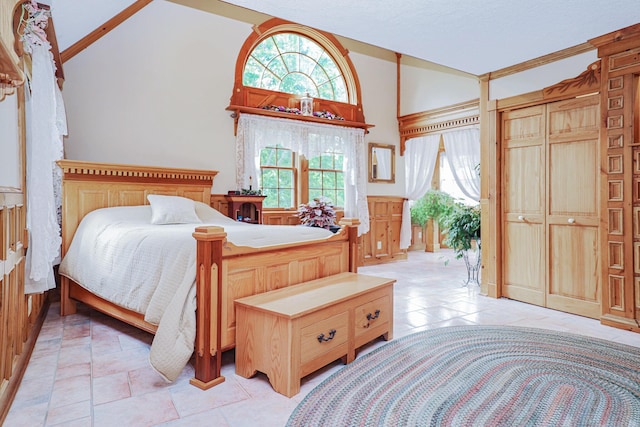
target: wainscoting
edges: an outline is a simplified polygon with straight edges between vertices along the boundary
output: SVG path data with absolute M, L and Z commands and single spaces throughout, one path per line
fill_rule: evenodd
M 401 250 L 399 246 L 403 204 L 405 198 L 394 196 L 368 196 L 370 227 L 370 231 L 360 238 L 359 247 L 359 265 L 373 265 L 407 258 L 407 250 Z M 272 225 L 296 225 L 300 223 L 295 210 L 271 210 L 262 212 L 262 223 Z M 210 205 L 224 214 L 228 214 L 228 204 L 224 195 L 211 194 Z M 337 211 L 338 222 L 344 215 L 344 211 Z
M 0 425 L 3 423 L 27 365 L 48 306 L 47 294 L 24 295 L 26 237 L 25 229 L 26 217 L 23 193 L 0 187 Z

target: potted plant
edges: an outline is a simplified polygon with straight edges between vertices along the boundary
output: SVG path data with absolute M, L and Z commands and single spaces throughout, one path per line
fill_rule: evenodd
M 314 199 L 308 203 L 299 205 L 297 212 L 297 215 L 303 225 L 324 228 L 335 232 L 341 228 L 335 224 L 336 214 L 335 210 L 330 200 L 324 197 L 314 198 Z
M 468 206 L 457 202 L 454 210 L 444 221 L 445 230 L 447 234 L 445 242 L 449 247 L 453 249 L 457 259 L 464 258 L 468 273 L 467 284 L 474 282 L 479 285 L 479 272 L 481 260 L 480 251 L 480 247 L 481 215 L 479 206 Z M 470 255 L 475 255 L 474 260 Z
M 445 218 L 453 212 L 455 205 L 455 201 L 453 197 L 447 193 L 439 190 L 430 189 L 423 197 L 414 202 L 411 208 L 411 217 L 412 223 L 422 227 L 422 232 L 425 233 L 427 239 L 425 251 L 432 252 L 438 251 L 440 247 L 439 242 L 440 228 Z

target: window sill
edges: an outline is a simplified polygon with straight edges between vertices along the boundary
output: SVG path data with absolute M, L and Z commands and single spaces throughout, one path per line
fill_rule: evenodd
M 362 128 L 366 131 L 374 125 L 359 122 L 344 120 L 335 120 L 322 118 L 311 116 L 305 116 L 297 114 L 283 112 L 279 112 L 255 107 L 250 107 L 234 105 L 230 105 L 225 109 L 233 111 L 232 118 L 237 121 L 237 120 L 242 113 L 252 114 L 273 117 L 283 118 L 297 120 L 315 123 L 329 124 L 338 126 L 358 128 Z

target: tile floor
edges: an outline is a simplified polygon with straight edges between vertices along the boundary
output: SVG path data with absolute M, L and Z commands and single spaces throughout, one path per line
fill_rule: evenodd
M 147 360 L 151 336 L 94 311 L 81 308 L 77 314 L 61 318 L 58 313 L 59 304 L 53 303 L 48 314 L 21 385 L 5 422 L 5 426 L 235 426 L 283 426 L 298 403 L 320 382 L 342 366 L 336 362 L 304 378 L 300 393 L 292 398 L 285 397 L 273 391 L 263 374 L 247 379 L 234 375 L 234 351 L 225 352 L 223 359 L 223 374 L 226 378 L 225 382 L 207 391 L 202 391 L 188 384 L 194 370 L 188 365 L 175 383 L 167 384 L 150 368 Z M 462 287 L 466 274 L 462 261 L 453 259 L 449 252 L 434 254 L 410 251 L 409 260 L 362 268 L 361 273 L 397 278 L 394 293 L 395 316 L 394 339 L 425 329 L 457 325 L 492 324 L 519 325 L 565 331 L 601 338 L 640 347 L 640 335 L 600 325 L 598 321 L 504 299 L 498 300 L 479 295 L 477 287 Z M 384 344 L 384 341 L 377 341 L 364 348 L 365 352 Z M 448 266 L 444 266 L 442 255 L 452 259 Z

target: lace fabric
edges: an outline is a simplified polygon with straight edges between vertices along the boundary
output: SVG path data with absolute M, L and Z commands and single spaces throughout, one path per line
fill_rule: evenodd
M 48 12 L 41 10 L 33 2 L 24 6 L 30 14 L 25 23 L 22 39 L 26 51 L 32 55 L 32 68 L 26 92 L 26 110 L 27 218 L 27 228 L 29 232 L 29 245 L 26 257 L 25 293 L 43 292 L 54 287 L 53 265 L 59 262 L 61 242 L 60 223 L 61 189 L 61 172 L 55 161 L 63 158 L 63 143 L 62 138 L 66 133 L 66 117 L 61 94 L 56 82 L 54 60 L 44 30 L 47 24 Z
M 331 149 L 344 153 L 345 201 L 345 217 L 354 217 L 359 219 L 358 236 L 369 231 L 369 219 L 366 189 L 367 177 L 366 151 L 364 140 L 364 130 L 337 125 L 310 123 L 290 119 L 267 117 L 249 114 L 240 114 L 237 130 L 236 181 L 238 188 L 249 188 L 249 177 L 255 177 L 259 188 L 260 184 L 260 150 L 273 144 L 276 140 L 279 145 L 310 158 L 321 155 Z

